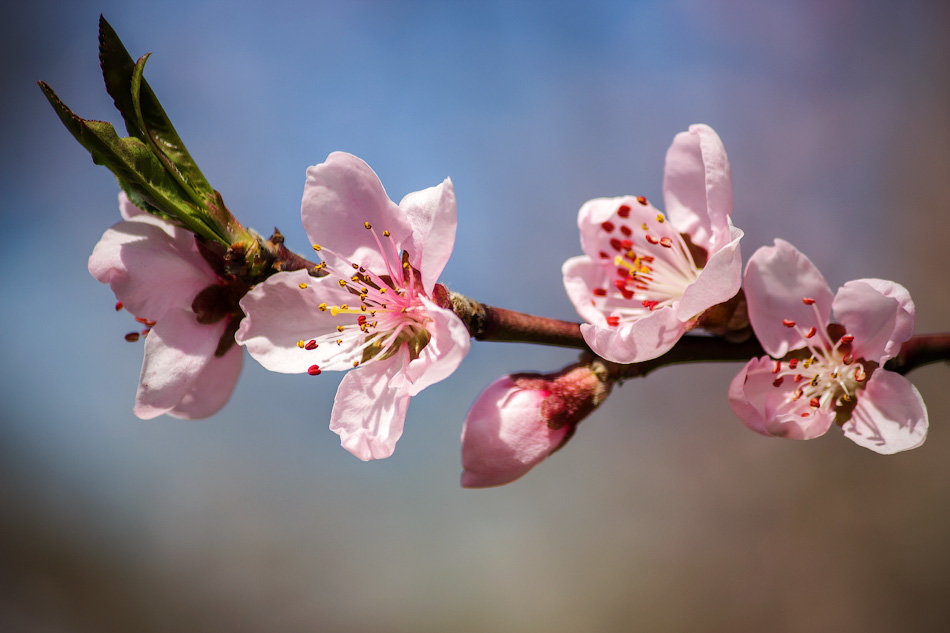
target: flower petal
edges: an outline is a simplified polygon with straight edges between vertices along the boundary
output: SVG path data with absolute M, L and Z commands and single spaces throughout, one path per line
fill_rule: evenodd
M 856 443 L 880 454 L 890 454 L 915 448 L 925 442 L 929 424 L 927 410 L 917 389 L 904 377 L 894 372 L 879 369 L 872 374 L 863 392 L 858 393 L 858 401 L 851 418 L 843 427 L 844 435 Z
M 235 344 L 221 357 L 213 356 L 192 382 L 190 388 L 176 406 L 167 412 L 171 416 L 184 419 L 198 419 L 211 416 L 222 408 L 231 396 L 241 371 L 243 360 L 243 350 Z
M 696 280 L 686 288 L 677 308 L 677 316 L 682 321 L 687 321 L 713 306 L 732 298 L 739 290 L 742 280 L 742 264 L 739 243 L 744 233 L 739 229 L 730 226 L 732 239 L 712 255 Z
M 508 483 L 522 476 L 559 446 L 570 431 L 570 425 L 553 430 L 542 420 L 540 408 L 546 394 L 542 391 L 518 388 L 509 376 L 504 376 L 491 384 L 479 395 L 468 414 L 462 432 L 462 486 L 469 488 L 496 486 Z
M 392 382 L 394 387 L 404 387 L 410 396 L 416 395 L 425 388 L 448 377 L 458 366 L 469 351 L 471 339 L 470 334 L 463 323 L 454 312 L 439 307 L 423 296 L 422 301 L 431 320 L 426 326 L 431 338 L 417 358 L 409 362 L 403 373 Z
M 388 457 L 393 453 L 397 441 L 402 433 L 410 396 L 402 389 L 393 388 L 390 383 L 392 379 L 408 360 L 408 352 L 404 347 L 396 355 L 383 361 L 370 363 L 345 375 L 339 386 L 331 415 L 330 429 L 341 437 L 341 446 L 363 461 Z
M 425 292 L 431 296 L 435 284 L 450 257 L 455 241 L 457 221 L 457 207 L 453 184 L 447 177 L 440 185 L 406 195 L 398 206 L 405 214 L 412 229 L 410 245 L 407 247 L 413 256 L 410 263 L 420 271 Z
M 304 270 L 277 273 L 252 289 L 241 299 L 240 304 L 245 315 L 235 336 L 236 343 L 246 347 L 251 356 L 269 370 L 284 373 L 304 373 L 313 365 L 318 365 L 321 371 L 351 369 L 353 360 L 361 360 L 360 346 L 364 337 L 356 325 L 356 316 L 343 315 L 333 316 L 330 310 L 322 311 L 317 307 L 321 304 L 338 305 L 354 301 L 354 296 L 339 286 L 332 276 L 313 278 Z M 326 335 L 333 339 L 329 343 L 321 341 L 317 348 L 310 350 L 301 348 L 297 342 L 315 339 Z M 336 329 L 338 325 L 346 324 L 353 323 L 340 335 Z M 307 288 L 301 289 L 299 284 L 306 284 Z
M 789 380 L 776 387 L 773 383 L 775 377 L 772 372 L 775 361 L 765 356 L 749 361 L 730 384 L 729 395 L 730 406 L 747 427 L 763 435 L 802 440 L 811 439 L 824 435 L 830 427 L 836 416 L 831 412 L 812 409 L 808 401 L 790 397 L 797 387 Z
M 584 339 L 595 353 L 608 360 L 620 363 L 640 362 L 656 358 L 669 351 L 686 331 L 686 325 L 677 318 L 675 308 L 661 308 L 631 322 L 623 322 L 617 327 L 582 324 L 580 328 Z
M 730 241 L 728 219 L 732 209 L 732 191 L 730 167 L 725 150 L 720 138 L 712 128 L 702 124 L 690 125 L 689 131 L 677 134 L 666 156 L 663 191 L 666 212 L 679 231 L 689 234 L 695 244 L 718 249 L 726 241 Z
M 576 256 L 566 260 L 562 266 L 562 275 L 566 293 L 580 316 L 586 321 L 595 325 L 606 325 L 605 316 L 592 302 L 593 289 L 605 287 L 608 279 L 608 274 L 605 268 L 589 257 L 585 256 Z
M 791 349 L 796 349 L 804 345 L 804 340 L 800 331 L 813 326 L 823 333 L 829 320 L 833 295 L 820 272 L 808 258 L 786 241 L 777 238 L 772 247 L 760 247 L 749 260 L 744 276 L 744 285 L 750 320 L 754 331 L 766 352 L 777 358 L 781 358 Z M 798 327 L 785 327 L 783 319 L 794 321 Z M 815 299 L 815 304 L 810 306 L 803 303 L 802 298 Z
M 195 385 L 200 376 L 214 357 L 214 352 L 226 325 L 224 321 L 208 325 L 200 324 L 191 310 L 181 308 L 168 310 L 146 336 L 144 357 L 134 411 L 137 416 L 143 419 L 150 419 L 170 411 L 178 406 Z
M 856 357 L 883 362 L 895 356 L 900 350 L 901 344 L 913 334 L 915 323 L 915 308 L 908 291 L 897 283 L 880 279 L 858 279 L 846 283 L 838 290 L 833 303 L 833 310 L 836 317 L 855 338 L 853 352 Z
M 218 278 L 196 250 L 193 234 L 169 225 L 168 230 L 155 224 L 162 221 L 146 216 L 126 221 L 120 221 L 105 232 L 88 260 L 89 273 L 100 282 L 109 284 L 117 298 L 135 315 L 158 321 L 168 309 L 189 307 L 197 293 L 205 287 L 217 282 Z
M 656 226 L 655 219 L 660 212 L 648 202 L 641 204 L 635 196 L 622 196 L 610 198 L 595 198 L 584 203 L 578 213 L 578 225 L 582 250 L 595 261 L 603 261 L 605 265 L 612 266 L 614 256 L 621 252 L 620 242 L 626 237 L 620 231 L 620 227 L 625 225 L 632 230 L 644 223 Z M 605 253 L 608 257 L 601 257 L 600 253 Z M 618 213 L 622 208 L 624 215 Z
M 375 172 L 361 159 L 343 152 L 334 152 L 321 164 L 308 168 L 301 208 L 302 223 L 312 244 L 323 244 L 350 263 L 357 263 L 371 270 L 386 271 L 386 262 L 371 232 L 365 228 L 364 223 L 368 221 L 378 235 L 388 230 L 391 236 L 382 243 L 384 248 L 395 248 L 395 253 L 386 253 L 386 259 L 398 261 L 400 251 L 409 239 L 410 225 L 403 212 L 388 197 Z

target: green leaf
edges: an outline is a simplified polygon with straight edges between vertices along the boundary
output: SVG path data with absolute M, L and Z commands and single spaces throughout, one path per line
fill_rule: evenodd
M 123 189 L 134 194 L 133 202 L 142 202 L 163 215 L 175 218 L 186 228 L 197 234 L 225 244 L 230 242 L 223 236 L 219 236 L 204 220 L 205 214 L 204 210 L 186 201 L 182 187 L 167 171 L 164 164 L 154 155 L 151 148 L 139 138 L 131 137 L 120 138 L 111 124 L 107 122 L 81 119 L 71 111 L 45 82 L 37 82 L 65 126 L 82 146 L 89 151 L 95 163 L 105 166 L 114 173 Z
M 99 57 L 106 88 L 123 118 L 129 134 L 151 145 L 156 154 L 169 168 L 196 202 L 205 202 L 214 198 L 214 191 L 187 150 L 157 98 L 146 81 L 141 77 L 147 55 L 143 56 L 136 64 L 106 19 L 100 16 L 99 29 Z

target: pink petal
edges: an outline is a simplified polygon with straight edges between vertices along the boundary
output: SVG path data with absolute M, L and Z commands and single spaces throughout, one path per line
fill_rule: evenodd
M 333 276 L 314 278 L 303 270 L 277 273 L 255 287 L 241 299 L 240 304 L 245 316 L 235 336 L 236 343 L 246 347 L 251 356 L 269 370 L 284 373 L 304 373 L 313 365 L 318 365 L 322 371 L 351 369 L 353 360 L 360 360 L 362 353 L 358 350 L 363 338 L 355 328 L 350 328 L 347 335 L 337 336 L 336 326 L 349 323 L 343 315 L 333 316 L 329 310 L 323 312 L 317 307 L 323 302 L 331 306 L 354 302 L 354 296 L 340 287 Z M 300 349 L 297 342 L 310 340 L 330 334 L 334 342 L 320 344 L 315 350 Z M 300 283 L 308 284 L 304 289 L 299 288 Z M 355 325 L 357 316 L 353 315 L 351 321 Z M 337 338 L 343 342 L 338 346 L 335 342 Z
M 632 229 L 638 229 L 643 223 L 656 224 L 655 220 L 659 212 L 651 203 L 640 204 L 637 198 L 632 196 L 623 196 L 619 197 L 592 199 L 583 204 L 578 213 L 578 225 L 582 250 L 595 261 L 603 261 L 612 268 L 614 256 L 619 252 L 613 245 L 624 237 L 619 231 L 620 227 L 625 225 Z M 615 230 L 607 231 L 604 227 L 605 222 L 613 225 Z M 618 211 L 622 206 L 627 217 L 618 216 Z M 609 258 L 605 259 L 599 258 L 602 252 L 608 254 Z
M 492 383 L 478 396 L 467 417 L 462 432 L 462 486 L 469 488 L 495 486 L 508 483 L 522 476 L 559 446 L 569 431 L 569 426 L 551 430 L 541 419 L 540 408 L 546 394 L 541 391 L 518 388 L 508 375 Z
M 129 220 L 137 216 L 147 213 L 133 204 L 129 199 L 127 195 L 124 191 L 120 191 L 118 195 L 119 209 L 121 217 L 125 220 Z
M 243 359 L 243 352 L 239 346 L 234 345 L 221 357 L 214 356 L 194 379 L 190 388 L 176 406 L 167 412 L 171 416 L 184 419 L 198 419 L 211 416 L 222 408 L 231 396 L 241 371 Z
M 806 399 L 793 400 L 789 396 L 797 388 L 790 380 L 777 387 L 772 384 L 775 378 L 771 371 L 775 361 L 767 356 L 750 360 L 730 384 L 729 393 L 730 406 L 747 427 L 761 434 L 799 440 L 812 439 L 825 434 L 836 417 L 830 412 L 813 410 Z
M 773 247 L 761 247 L 753 254 L 747 265 L 744 277 L 744 285 L 750 320 L 755 333 L 767 353 L 776 358 L 781 358 L 791 349 L 796 349 L 804 345 L 804 340 L 799 330 L 807 330 L 813 326 L 823 333 L 829 320 L 833 295 L 822 275 L 810 260 L 785 240 L 776 239 Z M 785 327 L 783 319 L 794 321 L 798 327 Z M 802 298 L 815 299 L 814 305 L 810 306 L 803 303 Z
M 728 218 L 732 210 L 732 192 L 730 167 L 724 147 L 718 135 L 709 126 L 698 124 L 690 126 L 689 131 L 678 133 L 667 153 L 663 187 L 666 212 L 678 230 L 689 234 L 695 244 L 706 246 L 717 247 L 730 240 Z
M 913 334 L 915 323 L 915 308 L 908 291 L 902 286 L 890 281 L 878 279 L 860 279 L 845 283 L 834 298 L 833 310 L 836 317 L 855 338 L 853 352 L 856 357 L 883 362 L 895 356 L 900 350 L 901 344 Z
M 563 283 L 568 296 L 580 316 L 586 321 L 595 325 L 606 325 L 605 315 L 592 303 L 593 289 L 604 287 L 608 280 L 608 273 L 604 267 L 587 256 L 574 256 L 563 263 L 562 268 Z
M 631 322 L 622 323 L 617 327 L 582 324 L 580 328 L 584 339 L 595 353 L 608 360 L 620 363 L 628 363 L 639 362 L 656 358 L 670 350 L 685 332 L 685 324 L 676 317 L 676 310 L 671 308 L 656 310 L 643 317 Z
M 340 384 L 335 398 L 329 428 L 341 437 L 341 446 L 363 461 L 389 457 L 393 452 L 397 441 L 402 433 L 410 397 L 404 390 L 393 388 L 389 382 L 408 360 L 408 352 L 404 347 L 396 355 L 384 361 L 369 363 L 346 374 Z
M 409 194 L 400 202 L 399 207 L 405 213 L 412 229 L 411 244 L 408 249 L 412 254 L 411 263 L 420 271 L 425 292 L 430 295 L 437 280 L 449 259 L 454 245 L 457 222 L 456 200 L 452 181 L 447 178 L 440 185 Z
M 858 392 L 858 401 L 851 418 L 843 427 L 844 435 L 856 443 L 880 454 L 890 454 L 915 448 L 925 442 L 929 424 L 927 410 L 917 389 L 904 377 L 894 372 L 879 369 L 872 374 L 863 392 Z
M 159 321 L 168 309 L 189 307 L 199 291 L 219 279 L 195 249 L 193 235 L 149 216 L 141 216 L 128 221 L 121 221 L 106 231 L 96 245 L 88 263 L 89 272 L 99 281 L 110 285 L 117 298 L 135 315 Z M 156 223 L 166 224 L 164 228 Z
M 192 389 L 212 359 L 220 338 L 224 331 L 226 323 L 222 322 L 206 325 L 198 323 L 194 314 L 187 308 L 170 309 L 146 336 L 145 353 L 134 410 L 135 415 L 143 419 L 150 419 L 175 409 Z
M 375 172 L 359 158 L 343 152 L 334 152 L 321 164 L 308 168 L 301 209 L 302 222 L 311 242 L 325 246 L 350 262 L 357 263 L 375 271 L 386 271 L 386 263 L 372 232 L 365 228 L 364 223 L 369 221 L 385 248 L 393 250 L 385 255 L 391 261 L 398 261 L 398 254 L 408 240 L 411 232 L 409 223 L 404 214 L 388 197 Z M 387 229 L 391 234 L 387 239 L 381 236 Z
M 742 280 L 742 264 L 739 243 L 744 232 L 731 226 L 732 239 L 712 255 L 696 280 L 684 292 L 677 309 L 677 316 L 682 321 L 687 321 L 713 306 L 732 298 L 739 290 Z
M 402 376 L 405 381 L 404 385 L 398 378 L 393 382 L 394 387 L 404 387 L 410 396 L 416 395 L 425 388 L 444 379 L 454 372 L 469 351 L 471 339 L 468 331 L 463 323 L 454 312 L 437 306 L 426 298 L 421 298 L 431 321 L 426 325 L 431 338 L 428 343 L 422 350 L 419 357 L 409 362 Z

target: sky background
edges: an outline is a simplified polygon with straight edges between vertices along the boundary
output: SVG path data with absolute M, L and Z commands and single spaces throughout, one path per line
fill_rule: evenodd
M 729 410 L 725 391 L 738 363 L 669 368 L 623 385 L 583 425 L 567 447 L 513 485 L 479 492 L 460 489 L 459 434 L 468 407 L 482 388 L 505 372 L 555 370 L 575 360 L 575 351 L 478 342 L 456 374 L 412 399 L 404 435 L 391 459 L 363 464 L 344 451 L 326 426 L 338 378 L 268 374 L 249 357 L 231 403 L 208 421 L 138 420 L 131 412 L 142 347 L 122 340 L 132 323 L 85 265 L 101 233 L 118 219 L 115 180 L 70 137 L 34 84 L 45 79 L 79 116 L 119 122 L 97 69 L 97 18 L 103 12 L 134 57 L 152 51 L 145 74 L 201 168 L 241 221 L 265 234 L 278 225 L 291 247 L 307 252 L 298 212 L 306 168 L 336 149 L 355 153 L 373 166 L 393 199 L 452 177 L 459 202 L 459 237 L 442 279 L 450 288 L 491 304 L 564 319 L 577 318 L 561 286 L 560 263 L 579 252 L 576 211 L 588 198 L 629 194 L 661 200 L 663 157 L 674 135 L 696 121 L 712 125 L 724 140 L 734 175 L 734 223 L 745 230 L 743 256 L 781 236 L 810 256 L 833 287 L 860 276 L 892 279 L 908 287 L 918 307 L 917 332 L 950 330 L 946 267 L 950 202 L 950 10 L 941 2 L 696 2 L 687 0 L 603 3 L 508 2 L 55 2 L 40 0 L 7 8 L 0 29 L 2 225 L 8 237 L 0 254 L 4 300 L 0 312 L 0 627 L 5 631 L 472 631 L 941 631 L 950 617 L 950 460 L 950 370 L 944 363 L 910 374 L 930 408 L 931 437 L 923 448 L 888 458 L 872 454 L 833 432 L 809 443 L 766 439 L 745 429 Z

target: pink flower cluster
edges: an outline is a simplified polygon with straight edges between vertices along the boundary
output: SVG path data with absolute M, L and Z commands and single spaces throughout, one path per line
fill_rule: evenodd
M 146 327 L 145 355 L 134 412 L 145 419 L 163 414 L 195 419 L 213 414 L 227 402 L 241 368 L 240 344 L 269 371 L 311 374 L 349 370 L 340 383 L 329 420 L 345 449 L 364 461 L 390 456 L 402 432 L 410 398 L 453 373 L 469 350 L 470 333 L 458 315 L 437 299 L 437 281 L 453 250 L 456 228 L 456 199 L 451 181 L 407 195 L 397 205 L 389 198 L 375 173 L 360 159 L 338 151 L 308 170 L 301 209 L 302 224 L 320 262 L 312 269 L 276 273 L 254 286 L 226 273 L 190 233 L 139 211 L 121 194 L 122 221 L 106 231 L 89 260 L 92 276 L 111 286 L 118 300 Z M 744 233 L 732 225 L 732 189 L 729 163 L 720 137 L 706 125 L 694 125 L 674 138 L 666 156 L 663 186 L 665 214 L 640 195 L 599 198 L 584 203 L 577 216 L 583 255 L 567 259 L 562 268 L 565 291 L 584 322 L 579 328 L 591 350 L 610 363 L 638 363 L 667 353 L 687 331 L 709 326 L 718 307 L 742 305 L 743 329 L 749 325 L 768 355 L 750 360 L 730 384 L 729 401 L 736 415 L 752 430 L 768 436 L 804 439 L 819 437 L 836 423 L 852 441 L 882 454 L 918 447 L 927 436 L 927 412 L 919 393 L 904 377 L 883 367 L 914 332 L 914 305 L 903 286 L 877 278 L 849 281 L 834 295 L 813 263 L 782 239 L 754 253 L 743 272 L 739 244 Z M 565 443 L 580 422 L 604 400 L 617 376 L 587 360 L 552 374 L 515 374 L 495 380 L 475 401 L 462 431 L 463 487 L 503 485 L 521 476 Z

